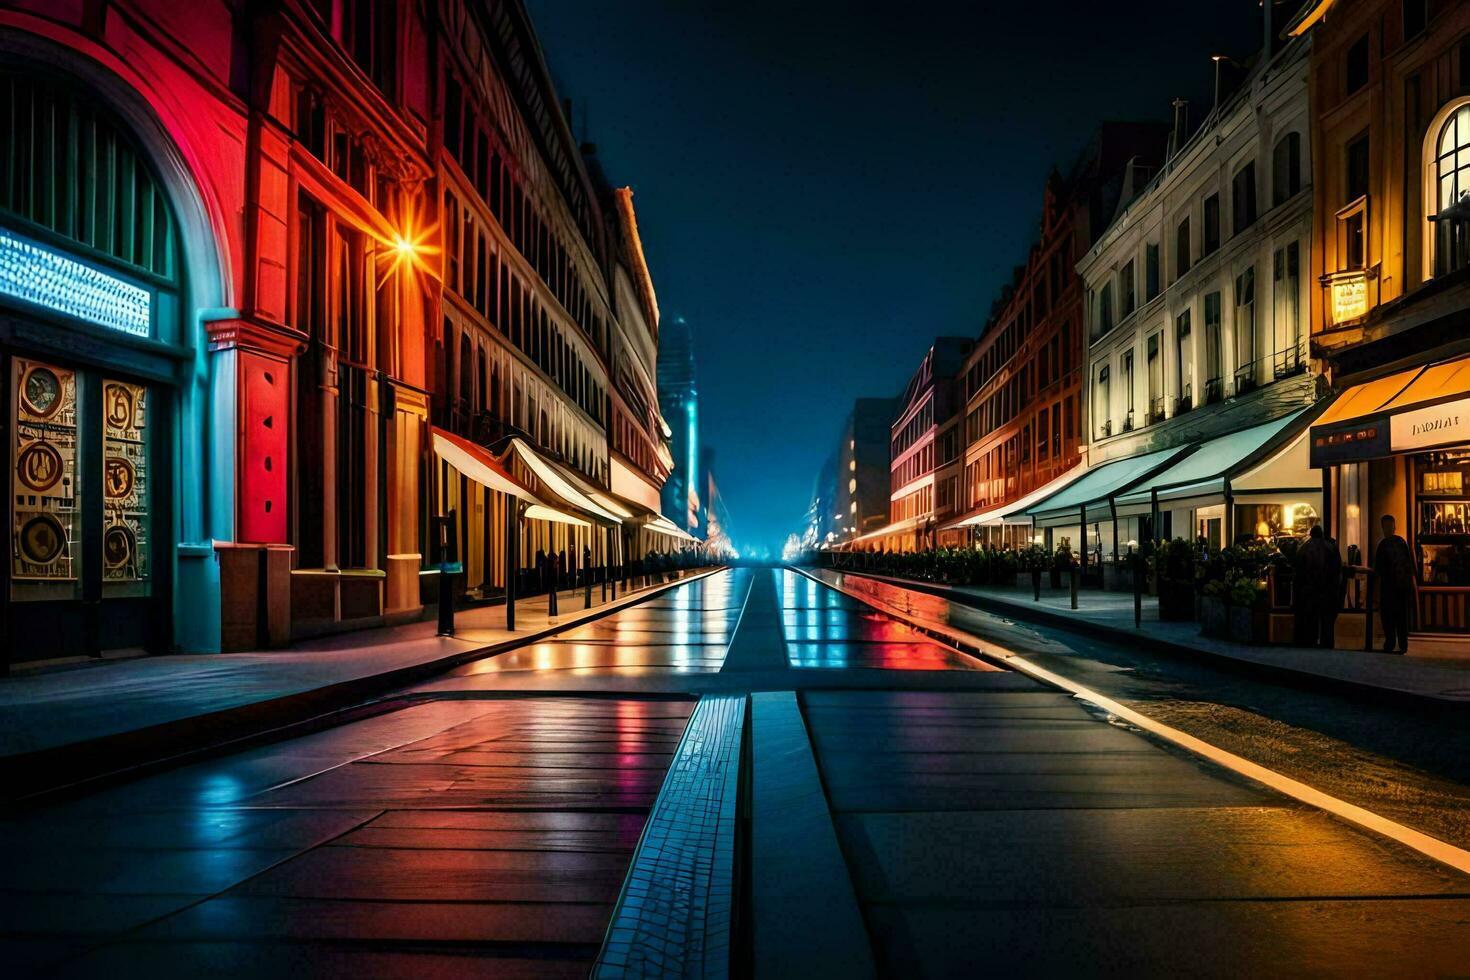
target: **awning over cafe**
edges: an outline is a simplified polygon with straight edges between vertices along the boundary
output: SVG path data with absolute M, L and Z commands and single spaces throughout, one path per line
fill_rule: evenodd
M 1320 478 L 1296 465 L 1306 461 L 1306 424 L 1313 410 L 1305 408 L 1265 423 L 1204 441 L 1195 452 L 1187 455 L 1116 497 L 1117 516 L 1138 516 L 1151 513 L 1155 492 L 1160 503 L 1176 504 L 1186 500 L 1196 506 L 1223 502 L 1228 480 L 1232 496 L 1242 496 L 1261 489 L 1297 493 L 1320 490 Z
M 1032 520 L 1027 512 L 1030 507 L 1063 489 L 1082 477 L 1089 471 L 1087 465 L 1079 465 L 1061 476 L 1057 477 L 1023 497 L 1009 503 L 978 510 L 944 526 L 944 530 L 971 527 L 994 527 L 1006 525 L 1030 525 Z
M 488 450 L 464 438 L 437 427 L 432 427 L 433 452 L 464 476 L 492 490 L 510 495 L 527 503 L 526 517 L 579 526 L 588 526 L 588 522 L 572 514 L 549 505 L 505 468 L 503 464 Z
M 1107 462 L 1089 469 L 1081 478 L 1029 508 L 1025 513 L 1034 519 L 1036 527 L 1061 527 L 1077 524 L 1086 507 L 1088 520 L 1100 520 L 1112 517 L 1110 504 L 1111 500 L 1192 451 L 1196 447 L 1185 445 Z
M 507 456 L 511 454 L 533 475 L 543 491 L 565 507 L 579 512 L 600 522 L 615 525 L 622 523 L 622 518 L 590 497 L 575 485 L 554 462 L 544 457 L 519 437 L 509 439 L 506 451 Z
M 1459 357 L 1401 371 L 1346 389 L 1311 428 L 1310 465 L 1319 468 L 1342 462 L 1358 461 L 1470 442 L 1470 357 Z
M 690 543 L 701 544 L 704 543 L 667 518 L 661 515 L 657 515 L 643 525 L 649 531 L 666 535 Z

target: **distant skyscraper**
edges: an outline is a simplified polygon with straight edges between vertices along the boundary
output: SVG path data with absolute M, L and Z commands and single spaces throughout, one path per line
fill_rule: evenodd
M 661 326 L 657 372 L 660 404 L 672 433 L 671 447 L 676 467 L 662 490 L 662 509 L 665 516 L 695 536 L 703 538 L 706 530 L 702 527 L 700 447 L 695 365 L 691 330 L 683 317 L 675 316 Z

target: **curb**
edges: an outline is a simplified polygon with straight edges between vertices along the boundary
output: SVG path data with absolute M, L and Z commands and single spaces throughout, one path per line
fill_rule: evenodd
M 1409 690 L 1327 675 L 1279 664 L 1264 663 L 1161 639 L 1142 629 L 1135 631 L 1006 601 L 957 591 L 951 587 L 856 571 L 840 570 L 839 574 L 862 578 L 945 599 L 955 604 L 995 615 L 1053 627 L 1073 634 L 1096 638 L 1101 634 L 1103 638 L 1169 657 L 1207 662 L 1211 666 L 1266 678 L 1279 683 L 1320 692 L 1325 688 L 1334 692 L 1359 698 L 1370 695 L 1380 702 L 1385 698 L 1411 706 L 1464 709 L 1470 703 L 1465 699 Z M 825 570 L 800 568 L 801 572 L 828 586 L 815 572 Z M 1466 673 L 1466 686 L 1470 688 L 1470 672 Z
M 649 588 L 625 602 L 610 603 L 590 615 L 508 640 L 372 675 L 141 728 L 0 758 L 0 809 L 7 811 L 44 802 L 53 796 L 95 788 L 98 784 L 124 779 L 269 742 L 294 737 L 398 707 L 397 702 L 377 700 L 396 689 L 433 678 L 463 664 L 504 653 L 636 605 L 676 587 L 708 577 L 726 569 L 722 565 Z M 194 746 L 184 751 L 175 751 L 181 743 Z

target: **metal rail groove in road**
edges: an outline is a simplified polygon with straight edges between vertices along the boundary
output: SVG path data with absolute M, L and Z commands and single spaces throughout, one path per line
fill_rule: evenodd
M 592 977 L 683 976 L 725 977 L 729 973 L 741 747 L 747 700 L 744 695 L 704 697 L 690 719 L 639 842 Z

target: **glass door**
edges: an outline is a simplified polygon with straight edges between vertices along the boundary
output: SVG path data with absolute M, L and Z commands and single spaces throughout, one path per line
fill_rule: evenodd
M 153 421 L 150 416 L 150 390 L 142 384 L 20 356 L 12 358 L 8 412 L 12 432 L 11 503 L 12 547 L 9 588 L 13 658 L 22 661 L 97 653 L 105 649 L 155 646 L 157 642 L 151 599 L 153 592 Z

